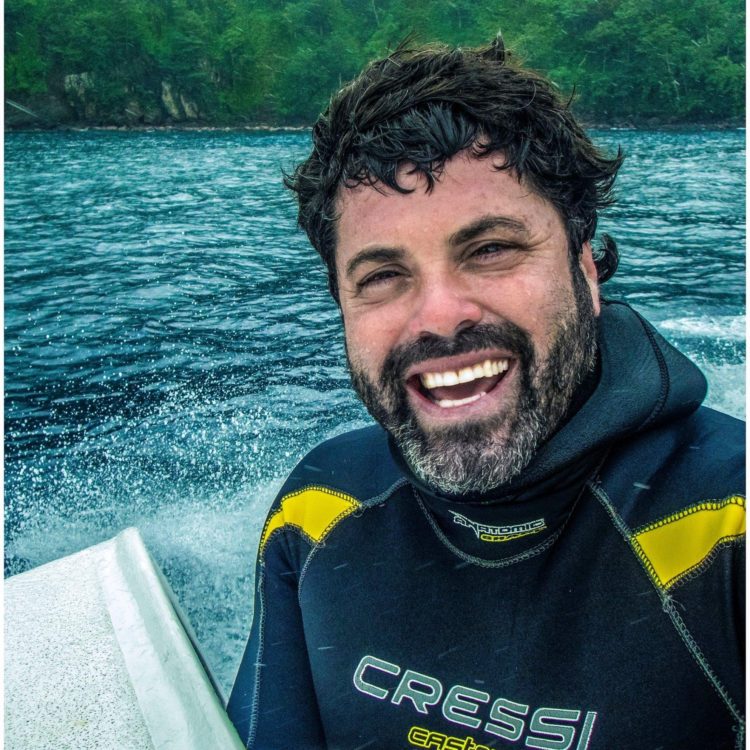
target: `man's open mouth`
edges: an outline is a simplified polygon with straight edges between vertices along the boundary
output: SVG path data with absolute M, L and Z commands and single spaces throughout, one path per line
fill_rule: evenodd
M 416 374 L 409 379 L 409 384 L 425 397 L 442 408 L 448 409 L 466 405 L 479 400 L 493 390 L 503 378 L 510 365 L 509 358 L 489 359 L 455 370 L 446 370 Z

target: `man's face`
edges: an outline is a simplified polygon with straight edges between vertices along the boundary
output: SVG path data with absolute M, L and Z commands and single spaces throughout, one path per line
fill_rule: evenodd
M 485 492 L 511 479 L 528 464 L 541 441 L 553 430 L 566 411 L 576 386 L 593 366 L 595 354 L 595 317 L 599 312 L 596 272 L 588 243 L 577 260 L 571 261 L 564 226 L 555 208 L 517 179 L 513 171 L 497 171 L 501 155 L 477 160 L 463 152 L 448 161 L 433 190 L 427 193 L 425 178 L 402 167 L 398 183 L 415 191 L 403 195 L 380 185 L 341 189 L 338 204 L 336 267 L 349 363 L 355 388 L 372 415 L 393 435 L 408 462 L 420 478 L 445 492 Z

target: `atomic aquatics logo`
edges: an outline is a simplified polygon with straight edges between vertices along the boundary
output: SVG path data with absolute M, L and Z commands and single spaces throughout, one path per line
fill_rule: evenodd
M 544 517 L 539 519 L 519 524 L 502 526 L 495 526 L 478 523 L 454 511 L 450 511 L 456 524 L 472 529 L 479 540 L 486 542 L 505 542 L 529 535 L 538 533 L 547 528 Z

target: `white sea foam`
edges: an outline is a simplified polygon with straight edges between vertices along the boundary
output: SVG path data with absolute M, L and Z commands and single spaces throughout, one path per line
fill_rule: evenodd
M 704 316 L 691 316 L 668 318 L 657 323 L 657 328 L 672 332 L 678 335 L 684 335 L 698 337 L 713 337 L 738 341 L 744 340 L 746 335 L 746 315 L 739 315 Z
M 705 405 L 741 419 L 746 417 L 746 373 L 745 362 L 746 316 L 742 314 L 732 315 L 704 315 L 671 317 L 655 322 L 657 328 L 700 367 L 706 376 L 709 386 Z
M 733 416 L 744 420 L 746 415 L 746 369 L 744 364 L 718 364 L 702 362 L 697 362 L 708 379 L 709 387 L 705 405 Z

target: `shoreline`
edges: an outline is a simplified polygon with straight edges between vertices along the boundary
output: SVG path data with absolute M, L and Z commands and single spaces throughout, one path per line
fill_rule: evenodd
M 21 132 L 168 132 L 232 132 L 299 133 L 312 130 L 312 125 L 237 124 L 225 125 L 202 123 L 186 123 L 115 125 L 92 124 L 83 122 L 63 123 L 44 126 L 35 126 L 26 124 L 15 127 L 5 122 L 4 133 Z M 673 131 L 708 131 L 745 130 L 745 120 L 709 122 L 693 122 L 677 123 L 645 121 L 641 123 L 631 121 L 610 123 L 582 121 L 585 130 L 631 130 L 652 131 L 656 130 Z
M 108 125 L 81 123 L 65 123 L 46 126 L 35 126 L 25 125 L 16 127 L 5 125 L 4 132 L 81 132 L 94 131 L 117 132 L 230 132 L 238 131 L 267 132 L 303 132 L 311 130 L 313 126 L 277 125 L 260 124 L 254 125 L 239 124 L 229 125 L 187 124 L 170 124 L 148 125 L 144 124 L 132 125 Z

